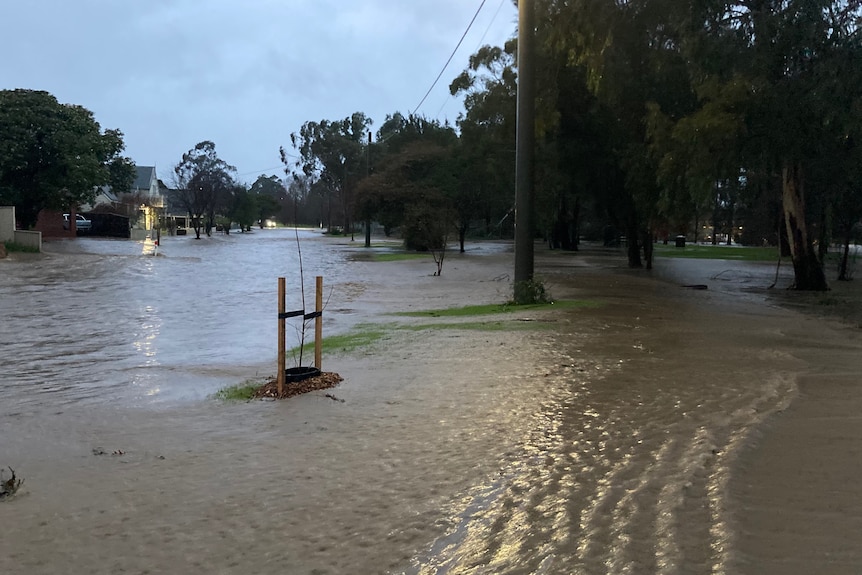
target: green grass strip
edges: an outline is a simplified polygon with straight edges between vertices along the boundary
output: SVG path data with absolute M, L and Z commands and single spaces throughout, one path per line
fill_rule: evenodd
M 432 258 L 431 254 L 414 252 L 410 253 L 400 252 L 388 253 L 372 254 L 371 260 L 375 262 L 389 262 L 422 259 L 430 259 Z
M 255 390 L 263 384 L 264 382 L 248 380 L 243 383 L 224 388 L 216 392 L 213 396 L 216 399 L 226 401 L 250 401 Z
M 392 315 L 411 317 L 464 317 L 512 313 L 539 310 L 553 310 L 601 307 L 599 302 L 588 300 L 558 300 L 552 303 L 520 305 L 507 303 L 464 306 L 459 308 L 454 308 L 393 313 Z
M 522 321 L 512 320 L 499 320 L 501 321 L 433 323 L 407 325 L 397 326 L 399 330 L 418 332 L 418 331 L 439 330 L 459 330 L 489 332 L 510 331 L 533 331 L 548 330 L 554 328 L 554 322 L 537 320 Z
M 662 257 L 667 257 L 701 259 L 717 259 L 743 261 L 764 261 L 773 262 L 778 260 L 778 247 L 753 247 L 710 245 L 706 246 L 690 244 L 682 247 L 655 245 L 655 255 Z
M 392 325 L 364 324 L 358 324 L 349 333 L 327 336 L 323 337 L 322 353 L 339 353 L 346 354 L 362 348 L 369 347 L 381 340 L 386 338 L 391 331 Z M 312 338 L 305 343 L 304 354 L 313 354 L 314 342 Z M 299 345 L 287 351 L 287 357 L 299 357 Z

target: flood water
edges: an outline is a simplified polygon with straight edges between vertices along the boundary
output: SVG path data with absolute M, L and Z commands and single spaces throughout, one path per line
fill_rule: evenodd
M 277 276 L 286 277 L 288 310 L 302 309 L 299 258 L 302 249 L 307 305 L 314 306 L 314 275 L 324 275 L 326 283 L 343 281 L 347 270 L 344 250 L 323 249 L 318 233 L 301 231 L 299 249 L 293 231 L 269 230 L 252 235 L 235 234 L 196 241 L 186 237 L 164 237 L 158 251 L 152 242 L 132 242 L 86 238 L 49 243 L 45 249 L 59 257 L 0 268 L 0 345 L 5 350 L 0 372 L 6 402 L 53 402 L 119 401 L 138 404 L 204 397 L 227 385 L 242 382 L 244 376 L 270 375 L 276 352 Z M 295 328 L 288 334 L 297 342 Z
M 368 322 L 386 323 L 387 335 L 371 349 L 325 359 L 325 367 L 346 377 L 330 398 L 319 392 L 282 402 L 222 403 L 206 398 L 218 388 L 273 369 L 277 275 L 296 277 L 297 251 L 290 232 L 278 230 L 204 240 L 166 238 L 157 257 L 148 244 L 89 240 L 49 245 L 50 258 L 0 264 L 0 345 L 5 352 L 0 367 L 0 465 L 12 465 L 27 482 L 0 510 L 8 529 L 0 540 L 0 573 L 421 573 L 675 574 L 747 572 L 739 552 L 739 511 L 728 493 L 735 462 L 745 444 L 769 416 L 787 407 L 796 395 L 796 375 L 805 365 L 795 352 L 809 324 L 768 305 L 748 288 L 769 281 L 770 270 L 754 268 L 705 292 L 678 287 L 730 274 L 689 268 L 666 272 L 675 282 L 625 272 L 620 261 L 565 254 L 541 254 L 537 266 L 556 298 L 588 300 L 593 306 L 496 318 L 498 329 L 430 328 L 445 319 L 416 320 L 381 313 L 503 301 L 510 291 L 511 245 L 488 242 L 447 258 L 441 278 L 432 278 L 433 262 L 422 260 L 382 263 L 366 262 L 355 246 L 307 231 L 301 242 L 306 282 L 321 274 L 329 287 L 325 329 L 337 333 Z

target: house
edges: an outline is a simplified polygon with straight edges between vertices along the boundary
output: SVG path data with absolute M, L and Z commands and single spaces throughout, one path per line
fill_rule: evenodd
M 82 211 L 87 212 L 95 210 L 104 211 L 111 211 L 116 210 L 120 203 L 120 200 L 117 194 L 113 192 L 110 186 L 105 185 L 98 188 L 94 199 L 91 205 L 82 206 Z
M 162 218 L 162 228 L 167 230 L 169 235 L 186 235 L 188 226 L 190 228 L 190 218 L 185 207 L 178 201 L 183 190 L 167 188 L 164 183 L 160 182 L 160 193 L 165 199 L 165 207 Z
M 155 166 L 136 166 L 136 177 L 131 189 L 130 194 L 141 213 L 141 217 L 137 221 L 131 232 L 132 239 L 142 239 L 152 236 L 154 229 L 158 227 L 159 217 L 159 210 L 163 210 L 166 206 L 165 197 L 161 194 Z
M 131 190 L 132 193 L 153 198 L 159 197 L 159 184 L 155 166 L 136 166 L 136 177 Z
M 102 186 L 97 190 L 95 198 L 92 203 L 82 206 L 80 211 L 85 212 L 96 211 L 117 211 L 124 212 L 129 211 L 127 206 L 133 206 L 134 211 L 140 210 L 142 205 L 157 207 L 162 207 L 164 201 L 159 192 L 159 187 L 155 166 L 135 166 L 135 178 L 129 190 L 114 190 L 109 186 Z
M 88 235 L 128 238 L 140 240 L 150 237 L 155 237 L 160 215 L 164 212 L 166 200 L 160 189 L 155 166 L 135 166 L 135 178 L 129 190 L 114 190 L 109 186 L 102 186 L 95 191 L 95 198 L 91 203 L 78 206 L 71 206 L 64 212 L 87 214 L 93 226 Z M 63 211 L 43 210 L 40 214 L 35 229 L 41 231 L 44 237 L 74 237 L 76 232 L 63 229 Z

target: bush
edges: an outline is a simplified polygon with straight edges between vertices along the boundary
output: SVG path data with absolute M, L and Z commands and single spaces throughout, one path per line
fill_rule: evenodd
M 36 253 L 40 252 L 39 248 L 31 246 L 27 246 L 13 242 L 5 242 L 4 244 L 7 252 Z
M 518 305 L 549 303 L 553 301 L 545 286 L 543 281 L 534 278 L 530 280 L 516 282 L 514 286 L 514 297 L 513 304 Z
M 436 208 L 428 203 L 422 202 L 408 208 L 405 214 L 405 220 L 401 228 L 405 249 L 425 252 L 444 249 L 450 224 L 450 216 L 446 208 Z

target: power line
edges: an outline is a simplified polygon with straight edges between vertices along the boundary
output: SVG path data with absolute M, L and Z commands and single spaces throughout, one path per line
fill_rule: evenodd
M 415 114 L 427 98 L 442 76 L 457 51 L 460 47 L 463 41 L 479 14 L 487 0 L 482 0 L 477 10 L 461 37 L 452 53 L 444 65 L 437 77 L 419 103 L 410 114 Z
M 285 167 L 282 163 L 281 165 L 273 167 L 257 170 L 236 174 L 238 176 L 242 176 L 254 174 L 261 174 L 267 172 L 271 170 L 274 170 Z
M 501 0 L 495 13 L 490 22 L 486 28 L 485 31 L 479 41 L 477 47 L 477 51 L 479 47 L 480 48 L 484 40 L 498 16 L 506 0 Z
M 488 33 L 495 22 L 504 4 L 508 0 L 501 0 L 498 7 L 477 44 L 475 51 L 481 48 L 483 42 Z M 453 95 L 449 94 L 442 104 L 435 117 L 439 119 L 439 117 L 445 107 L 449 102 Z
M 270 170 L 283 169 L 286 167 L 284 164 L 280 164 L 280 165 L 268 168 L 262 169 L 236 174 L 238 176 L 242 176 L 254 174 L 261 174 L 270 171 Z M 285 152 L 285 156 L 298 159 L 301 157 L 296 155 Z

